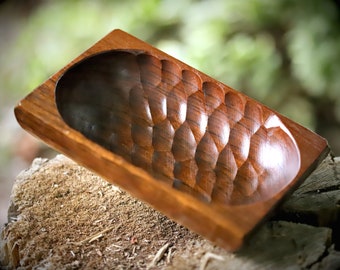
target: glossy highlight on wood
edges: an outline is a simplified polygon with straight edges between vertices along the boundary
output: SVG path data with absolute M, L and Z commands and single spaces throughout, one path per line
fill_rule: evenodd
M 283 189 L 297 174 L 300 164 L 300 156 L 294 138 L 276 115 L 265 108 L 237 93 L 215 83 L 203 81 L 198 75 L 191 71 L 183 69 L 172 61 L 160 59 L 145 52 L 133 50 L 118 50 L 101 53 L 88 58 L 69 69 L 60 78 L 56 87 L 56 100 L 59 111 L 66 123 L 90 139 L 135 165 L 144 169 L 159 179 L 171 183 L 175 188 L 194 195 L 205 201 L 236 205 L 251 203 L 268 199 Z
M 52 76 L 22 100 L 15 108 L 15 116 L 22 127 L 60 152 L 160 211 L 172 219 L 230 251 L 238 250 L 273 211 L 316 167 L 327 155 L 329 149 L 325 139 L 256 101 L 142 41 L 120 30 L 114 30 Z

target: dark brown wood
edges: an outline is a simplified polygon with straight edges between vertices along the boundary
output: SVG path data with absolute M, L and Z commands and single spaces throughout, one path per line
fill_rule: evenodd
M 327 142 L 319 136 L 259 103 L 143 42 L 119 30 L 115 30 L 54 75 L 23 100 L 15 109 L 17 119 L 23 127 L 66 155 L 128 191 L 133 195 L 147 202 L 170 217 L 229 250 L 236 250 L 241 246 L 245 238 L 297 184 L 307 177 L 328 152 Z

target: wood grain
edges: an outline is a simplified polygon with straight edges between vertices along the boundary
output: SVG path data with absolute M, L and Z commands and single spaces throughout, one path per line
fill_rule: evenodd
M 139 51 L 126 51 L 118 50 L 95 55 L 84 60 L 70 69 L 60 78 L 56 87 L 56 101 L 60 114 L 69 126 L 79 131 L 89 139 L 97 143 L 135 165 L 144 169 L 158 179 L 164 179 L 178 189 L 194 195 L 208 202 L 215 202 L 235 205 L 252 203 L 268 199 L 283 189 L 297 174 L 300 164 L 299 150 L 291 134 L 275 114 L 237 92 L 212 82 L 202 81 L 199 76 L 191 71 L 182 69 L 176 64 Z
M 23 127 L 60 151 L 141 199 L 147 202 L 170 217 L 229 250 L 237 250 L 242 244 L 246 236 L 258 226 L 277 204 L 305 179 L 329 151 L 324 139 L 259 103 L 143 42 L 119 30 L 115 30 L 58 72 L 23 100 L 15 109 L 17 119 Z

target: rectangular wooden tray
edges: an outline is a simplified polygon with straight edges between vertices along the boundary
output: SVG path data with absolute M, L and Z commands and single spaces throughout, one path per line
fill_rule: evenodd
M 16 117 L 22 127 L 59 151 L 140 199 L 146 202 L 176 221 L 228 250 L 237 250 L 251 233 L 294 188 L 312 172 L 329 151 L 326 140 L 316 134 L 239 92 L 217 81 L 142 41 L 120 30 L 114 30 L 38 87 L 18 104 L 15 110 Z

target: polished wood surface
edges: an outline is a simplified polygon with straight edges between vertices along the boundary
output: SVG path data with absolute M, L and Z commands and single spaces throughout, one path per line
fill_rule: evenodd
M 15 110 L 18 121 L 26 129 L 60 151 L 141 199 L 149 203 L 165 214 L 229 250 L 235 250 L 241 246 L 245 238 L 295 186 L 305 179 L 329 151 L 324 139 L 259 103 L 122 31 L 116 29 L 52 77 L 23 100 Z
M 59 111 L 66 123 L 97 143 L 135 165 L 144 169 L 158 179 L 163 179 L 178 189 L 193 194 L 206 201 L 227 204 L 243 204 L 266 200 L 282 190 L 297 174 L 300 164 L 299 150 L 291 134 L 275 114 L 237 92 L 209 81 L 202 81 L 196 73 L 185 69 L 174 63 L 139 51 L 123 51 L 119 50 L 104 53 L 88 58 L 67 71 L 59 80 L 56 89 L 56 100 Z

